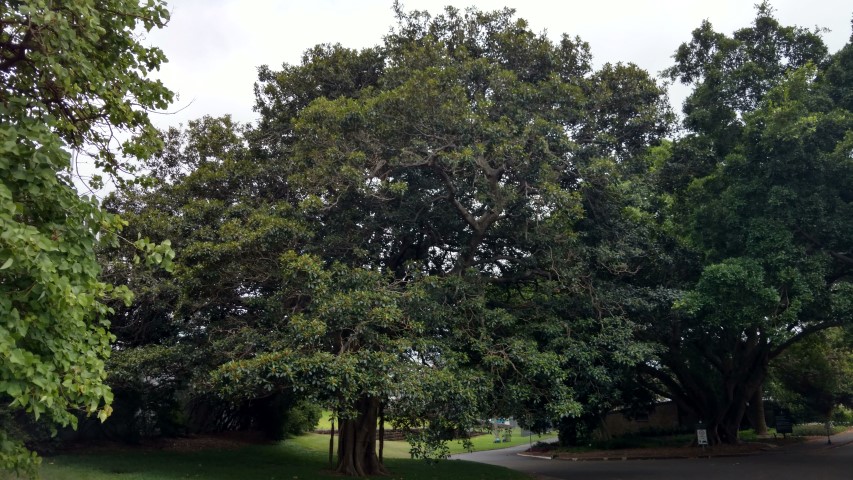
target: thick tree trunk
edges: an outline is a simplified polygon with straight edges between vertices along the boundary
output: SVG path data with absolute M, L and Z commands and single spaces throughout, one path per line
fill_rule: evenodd
M 384 423 L 385 418 L 384 415 L 384 406 L 380 404 L 379 411 L 379 449 L 378 458 L 380 463 L 384 464 L 384 440 L 385 436 Z
M 575 446 L 579 445 L 578 424 L 577 418 L 572 417 L 565 417 L 560 419 L 558 427 L 558 437 L 560 446 L 565 447 Z
M 761 386 L 766 376 L 766 361 L 760 361 L 745 379 L 736 377 L 727 383 L 725 389 L 727 393 L 722 403 L 714 422 L 720 443 L 735 444 L 739 443 L 739 428 L 748 409 L 748 405 L 754 397 L 762 395 Z
M 723 418 L 721 422 L 718 423 L 715 430 L 717 442 L 712 443 L 727 444 L 737 444 L 739 441 L 739 433 L 740 419 L 735 418 L 735 415 L 731 415 Z
M 334 446 L 335 430 L 335 420 L 333 417 L 331 420 L 331 431 L 329 443 L 329 461 L 330 467 L 334 466 L 333 457 Z
M 719 355 L 709 347 L 705 349 L 703 357 L 693 364 L 686 362 L 676 349 L 666 362 L 670 373 L 661 369 L 645 368 L 644 371 L 659 379 L 672 398 L 685 408 L 696 413 L 699 419 L 706 422 L 709 444 L 735 444 L 739 442 L 739 429 L 742 421 L 747 412 L 747 406 L 754 397 L 762 397 L 761 386 L 766 378 L 769 359 L 769 346 L 761 331 L 755 330 L 748 333 L 746 341 L 738 341 L 727 355 Z M 680 340 L 676 338 L 672 342 L 677 345 Z
M 745 401 L 744 408 L 739 410 L 735 405 L 730 404 L 726 405 L 715 404 L 713 410 L 705 412 L 705 416 L 708 420 L 707 430 L 709 445 L 729 444 L 734 444 L 738 443 L 738 435 L 740 422 L 743 416 L 743 412 L 738 417 L 738 411 L 742 412 L 745 411 Z
M 344 475 L 362 477 L 372 475 L 384 475 L 389 474 L 376 453 L 378 413 L 380 403 L 378 399 L 365 397 L 356 402 L 355 409 L 358 413 L 356 418 L 339 420 L 338 462 L 336 472 Z
M 765 416 L 763 397 L 763 388 L 760 386 L 752 397 L 747 411 L 747 415 L 750 423 L 757 435 L 766 435 L 768 432 Z

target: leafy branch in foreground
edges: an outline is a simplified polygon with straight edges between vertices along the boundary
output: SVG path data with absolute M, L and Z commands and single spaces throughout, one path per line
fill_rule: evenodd
M 160 50 L 143 46 L 134 31 L 138 25 L 148 29 L 163 26 L 169 17 L 164 4 L 158 1 L 142 3 L 127 0 L 85 1 L 3 0 L 0 10 L 0 76 L 4 81 L 0 94 L 0 316 L 0 353 L 4 360 L 0 366 L 0 453 L 0 467 L 34 473 L 38 460 L 22 446 L 18 421 L 27 417 L 62 425 L 76 425 L 75 409 L 105 419 L 111 412 L 112 395 L 105 383 L 104 358 L 109 355 L 108 300 L 131 301 L 127 287 L 115 287 L 100 280 L 101 270 L 94 253 L 97 242 L 115 242 L 124 224 L 120 218 L 103 210 L 95 198 L 80 197 L 73 186 L 69 151 L 91 149 L 97 166 L 113 176 L 133 168 L 121 155 L 146 157 L 159 145 L 144 109 L 165 108 L 173 95 L 159 82 L 144 77 L 166 60 Z M 151 260 L 168 263 L 168 245 L 154 246 L 142 241 L 140 247 L 151 252 Z M 118 131 L 132 134 L 116 152 L 112 145 Z

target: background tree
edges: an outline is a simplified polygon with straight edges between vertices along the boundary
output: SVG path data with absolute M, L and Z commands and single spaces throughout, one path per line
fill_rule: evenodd
M 135 252 L 129 244 L 101 249 L 100 256 L 109 280 L 126 284 L 135 291 L 137 300 L 130 306 L 113 305 L 112 330 L 119 347 L 110 360 L 108 381 L 117 395 L 115 420 L 104 423 L 102 434 L 130 439 L 146 436 L 259 428 L 277 439 L 282 436 L 283 415 L 293 400 L 269 395 L 251 402 L 228 402 L 214 397 L 209 391 L 194 388 L 216 365 L 253 354 L 255 344 L 261 349 L 281 310 L 274 298 L 283 279 L 275 260 L 298 241 L 307 241 L 303 229 L 282 197 L 284 192 L 276 166 L 247 157 L 241 126 L 226 118 L 205 117 L 182 128 L 173 128 L 163 134 L 164 147 L 146 166 L 149 172 L 141 183 L 107 199 L 105 205 L 127 220 L 126 235 L 148 237 L 158 242 L 170 238 L 177 257 L 173 274 L 132 262 Z M 135 424 L 133 419 L 145 419 L 145 424 Z
M 120 149 L 124 154 L 143 155 L 150 152 L 155 132 L 142 108 L 165 108 L 172 95 L 158 82 L 145 79 L 146 74 L 165 60 L 161 51 L 138 44 L 134 31 L 139 26 L 147 30 L 164 25 L 169 16 L 162 2 L 106 1 L 4 1 L 0 7 L 0 75 L 4 79 L 0 95 L 0 135 L 3 144 L 0 167 L 0 315 L 4 320 L 0 333 L 0 350 L 4 359 L 0 368 L 0 467 L 33 469 L 37 459 L 23 448 L 15 424 L 21 410 L 37 419 L 42 416 L 62 425 L 74 424 L 77 418 L 67 410 L 77 408 L 104 418 L 110 414 L 111 393 L 103 384 L 105 375 L 103 361 L 109 352 L 105 302 L 112 297 L 129 299 L 129 291 L 102 282 L 93 247 L 99 241 L 113 241 L 122 224 L 120 219 L 103 211 L 95 200 L 78 196 L 71 182 L 71 158 L 66 149 L 94 148 L 98 165 L 110 173 L 117 173 L 124 164 L 108 146 L 115 130 L 135 133 Z M 160 247 L 157 253 L 162 258 L 168 247 Z
M 831 421 L 836 408 L 841 405 L 850 406 L 853 401 L 853 349 L 848 335 L 840 328 L 833 328 L 818 333 L 794 345 L 774 359 L 770 366 L 770 392 L 774 400 L 800 420 Z
M 694 40 L 679 49 L 670 75 L 696 87 L 685 104 L 685 125 L 690 133 L 674 144 L 671 157 L 657 172 L 662 184 L 673 191 L 672 230 L 691 254 L 683 258 L 699 268 L 684 270 L 681 287 L 685 290 L 673 310 L 661 309 L 647 332 L 659 338 L 663 348 L 657 362 L 645 364 L 642 371 L 659 381 L 665 394 L 707 422 L 712 442 L 736 443 L 738 429 L 749 401 L 760 404 L 760 389 L 768 372 L 768 363 L 792 345 L 823 329 L 849 322 L 850 263 L 850 197 L 845 186 L 853 173 L 849 159 L 851 111 L 838 95 L 848 77 L 838 74 L 849 65 L 850 45 L 830 58 L 816 31 L 778 25 L 767 3 L 760 5 L 754 25 L 738 31 L 730 38 L 713 31 L 707 22 L 694 32 Z M 700 263 L 689 261 L 693 254 Z

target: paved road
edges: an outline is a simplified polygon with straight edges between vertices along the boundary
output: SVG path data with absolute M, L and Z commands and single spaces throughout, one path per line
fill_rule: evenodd
M 553 460 L 518 456 L 524 447 L 457 455 L 452 457 L 477 462 L 503 466 L 531 474 L 542 480 L 568 479 L 579 480 L 724 480 L 743 478 L 750 480 L 853 480 L 853 430 L 832 437 L 833 445 L 826 445 L 825 439 L 785 447 L 751 456 L 725 457 L 698 459 L 579 461 Z

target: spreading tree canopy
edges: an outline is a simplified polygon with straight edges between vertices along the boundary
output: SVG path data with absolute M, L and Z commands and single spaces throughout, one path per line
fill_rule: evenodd
M 627 230 L 633 219 L 622 212 L 632 189 L 624 180 L 642 169 L 645 151 L 667 131 L 669 116 L 663 91 L 647 73 L 632 65 L 616 64 L 592 70 L 588 45 L 566 35 L 555 41 L 534 32 L 510 10 L 491 12 L 447 10 L 437 16 L 397 9 L 398 23 L 381 46 L 358 51 L 323 44 L 307 51 L 301 64 L 260 70 L 256 93 L 260 123 L 237 136 L 245 141 L 216 143 L 236 130 L 221 118 L 197 122 L 152 164 L 158 187 L 140 187 L 113 200 L 114 208 L 136 218 L 128 228 L 146 232 L 145 222 L 175 240 L 177 299 L 167 291 L 149 291 L 173 300 L 167 312 L 144 306 L 121 310 L 116 321 L 138 332 L 169 332 L 171 346 L 198 345 L 202 358 L 192 383 L 196 393 L 212 392 L 235 401 L 285 394 L 309 398 L 333 408 L 339 422 L 338 471 L 354 476 L 384 472 L 375 434 L 386 418 L 412 434 L 419 453 L 429 455 L 440 443 L 492 415 L 513 415 L 529 423 L 582 414 L 581 401 L 593 401 L 611 381 L 612 368 L 635 363 L 641 353 L 617 296 L 600 292 L 607 282 L 631 274 L 636 250 L 620 251 L 632 241 L 596 228 L 593 217 Z
M 602 184 L 593 181 L 636 157 L 667 130 L 667 109 L 661 89 L 642 71 L 631 65 L 609 65 L 593 72 L 587 44 L 564 35 L 557 43 L 534 33 L 509 10 L 491 12 L 447 10 L 434 18 L 426 13 L 398 10 L 399 23 L 380 48 L 355 53 L 338 46 L 318 47 L 307 54 L 302 65 L 276 73 L 262 70 L 258 108 L 264 115 L 253 146 L 261 154 L 279 155 L 288 168 L 288 198 L 307 219 L 314 240 L 281 258 L 284 270 L 306 273 L 283 284 L 288 334 L 276 350 L 221 367 L 216 380 L 230 389 L 298 388 L 334 405 L 342 417 L 337 470 L 358 475 L 382 472 L 375 450 L 373 430 L 381 411 L 403 425 L 418 419 L 425 430 L 441 438 L 470 426 L 472 420 L 500 412 L 526 418 L 532 411 L 553 418 L 578 415 L 582 409 L 575 391 L 608 379 L 607 361 L 630 362 L 639 352 L 630 340 L 631 327 L 614 305 L 588 292 L 597 288 L 588 275 L 596 260 L 578 226 Z M 326 94 L 305 104 L 306 94 Z

